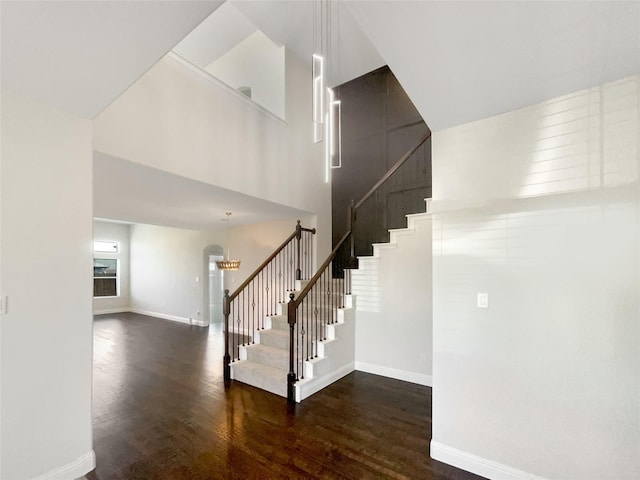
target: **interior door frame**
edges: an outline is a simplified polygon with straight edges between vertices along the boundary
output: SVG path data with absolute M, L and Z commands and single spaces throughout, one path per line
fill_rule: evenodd
M 210 302 L 210 292 L 209 269 L 210 255 L 224 256 L 224 250 L 222 246 L 215 244 L 217 245 L 210 245 L 205 248 L 203 252 L 203 301 L 202 310 L 203 314 L 203 321 L 207 326 L 211 325 Z

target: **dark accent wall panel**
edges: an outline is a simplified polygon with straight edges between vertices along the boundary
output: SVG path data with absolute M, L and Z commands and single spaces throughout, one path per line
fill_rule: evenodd
M 416 109 L 389 68 L 386 66 L 335 88 L 336 96 L 342 103 L 342 168 L 332 170 L 332 196 L 333 240 L 334 246 L 347 229 L 347 210 L 352 200 L 358 201 L 385 173 L 399 158 L 415 145 L 428 128 Z M 356 226 L 356 255 L 372 255 L 372 243 L 388 242 L 388 229 L 406 227 L 405 214 L 423 212 L 425 208 L 424 199 L 431 196 L 431 144 L 429 139 L 407 162 L 359 211 Z

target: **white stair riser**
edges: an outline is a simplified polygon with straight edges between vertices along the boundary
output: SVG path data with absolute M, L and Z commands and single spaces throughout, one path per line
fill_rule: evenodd
M 241 347 L 241 360 L 247 361 L 276 368 L 283 372 L 288 372 L 289 368 L 289 353 L 281 350 L 282 354 L 274 355 L 270 352 L 266 354 L 253 346 L 251 347 Z M 329 364 L 324 357 L 315 357 L 311 356 L 306 361 L 307 355 L 306 350 L 304 358 L 297 359 L 299 364 L 304 370 L 303 378 L 312 378 L 327 373 Z M 244 383 L 259 387 L 259 380 L 253 378 L 253 375 L 245 372 L 242 380 L 235 378 Z M 233 364 L 236 372 L 243 370 L 246 364 L 241 361 Z M 311 355 L 318 350 L 312 350 Z M 300 372 L 300 369 L 295 370 Z
M 354 369 L 355 315 L 355 296 L 345 295 L 344 304 L 348 310 L 340 308 L 329 318 L 336 323 L 324 326 L 327 339 L 319 342 L 308 341 L 308 334 L 303 345 L 296 344 L 294 353 L 306 356 L 315 352 L 318 356 L 309 360 L 299 359 L 299 366 L 304 374 L 296 386 L 296 400 L 300 401 Z M 246 359 L 232 364 L 232 377 L 238 380 L 286 397 L 286 374 L 289 362 L 289 326 L 286 314 L 288 309 L 286 301 L 277 305 L 277 315 L 269 317 L 265 320 L 265 329 L 256 333 L 256 341 L 260 344 L 241 348 L 241 358 Z M 377 298 L 379 257 L 386 250 L 397 248 L 398 244 L 403 242 L 402 238 L 413 234 L 416 223 L 431 219 L 431 199 L 425 199 L 427 213 L 407 215 L 407 228 L 390 230 L 390 243 L 373 245 L 374 257 L 359 257 L 359 270 L 352 270 L 352 282 L 354 291 L 362 291 L 364 295 L 362 303 L 365 309 L 369 303 L 372 309 Z M 342 295 L 343 279 L 333 279 L 330 284 L 332 291 L 328 297 L 322 294 L 319 308 L 321 316 L 325 316 L 327 309 L 334 309 L 337 304 L 334 299 Z M 307 311 L 303 308 L 299 312 L 297 331 L 314 323 L 315 315 L 307 319 Z M 308 285 L 308 280 L 296 281 L 296 296 Z M 268 372 L 264 378 L 257 378 L 260 371 Z M 317 332 L 312 329 L 311 336 Z
M 282 314 L 268 317 L 265 321 L 265 328 L 270 329 L 284 330 L 288 330 L 289 326 L 288 325 L 288 320 L 286 315 L 280 315 Z
M 248 360 L 253 362 L 278 368 L 285 370 L 287 370 L 289 366 L 289 357 L 288 350 L 280 349 L 268 349 L 261 348 L 261 345 L 254 345 L 247 347 L 240 347 L 240 358 Z
M 276 348 L 287 349 L 289 348 L 289 338 L 288 331 L 285 335 L 283 331 L 273 330 L 261 330 L 257 336 L 258 343 L 274 347 Z
M 299 312 L 297 319 L 297 323 L 304 322 L 313 322 L 317 319 L 318 322 L 334 323 L 343 321 L 343 314 L 344 308 L 338 308 L 335 310 L 331 311 L 327 309 L 318 309 L 318 313 L 316 316 L 312 311 L 307 314 L 306 310 Z M 288 317 L 284 316 L 271 316 L 265 323 L 265 329 L 271 329 L 283 331 L 289 331 Z M 348 303 L 351 305 L 344 307 L 347 308 L 354 308 L 355 303 L 352 297 L 350 298 Z
M 336 323 L 328 325 L 327 326 L 327 338 L 330 339 L 339 339 L 340 337 L 340 330 L 345 324 L 342 322 L 336 322 Z
M 319 342 L 318 347 L 318 355 L 321 357 L 330 357 L 332 349 L 338 348 L 337 342 L 340 340 L 336 339 L 327 339 L 327 340 Z
M 390 233 L 390 243 L 397 244 L 400 238 L 404 236 L 406 236 L 413 235 L 415 231 L 414 229 L 402 229 L 404 230 L 394 231 Z
M 339 305 L 344 302 L 341 301 L 342 297 L 346 297 L 343 292 L 334 292 L 327 296 L 324 292 L 320 297 L 322 298 L 314 298 L 314 304 L 318 304 L 320 306 L 327 306 L 332 307 L 336 304 Z M 276 307 L 276 315 L 286 315 L 288 311 L 287 301 L 282 303 L 278 303 Z M 315 294 L 311 292 L 310 296 L 315 296 Z M 327 300 L 327 297 L 330 297 L 330 300 Z
M 374 257 L 379 257 L 381 251 L 386 250 L 393 249 L 397 248 L 397 244 L 393 243 L 393 244 L 389 243 L 386 243 L 382 244 L 374 244 L 373 247 L 373 253 Z
M 265 329 L 271 329 L 285 331 L 289 331 L 288 317 L 284 315 L 269 316 L 265 321 Z M 327 320 L 339 321 L 341 308 L 332 312 L 329 308 L 318 308 L 318 313 L 317 317 L 318 321 Z M 312 312 L 308 316 L 306 309 L 302 309 L 303 311 L 298 314 L 297 322 L 309 320 L 313 321 L 317 316 Z
M 240 382 L 245 383 L 270 392 L 283 397 L 286 397 L 287 393 L 286 372 L 282 371 L 281 374 L 276 377 L 269 377 L 257 374 L 252 370 L 244 367 L 244 362 L 240 361 L 241 362 L 234 362 L 231 366 L 232 378 Z
M 420 214 L 415 214 L 407 215 L 407 229 L 411 229 L 415 231 L 416 225 L 419 222 L 430 220 L 432 219 L 432 215 L 429 213 L 422 213 Z
M 304 362 L 305 368 L 305 378 L 315 378 L 323 375 L 328 373 L 329 368 L 330 364 L 325 357 L 318 357 Z

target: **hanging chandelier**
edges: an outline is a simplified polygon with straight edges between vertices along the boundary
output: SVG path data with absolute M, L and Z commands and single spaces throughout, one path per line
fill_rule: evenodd
M 313 44 L 312 63 L 312 109 L 313 139 L 314 143 L 325 142 L 325 182 L 330 182 L 330 169 L 341 168 L 341 101 L 335 99 L 333 88 L 328 87 L 332 70 L 332 13 L 332 7 L 331 0 L 313 0 Z M 339 16 L 338 18 L 338 36 L 340 28 Z M 337 8 L 338 16 L 340 9 L 339 2 Z M 339 36 L 338 38 L 338 51 L 339 49 Z
M 224 260 L 215 261 L 217 266 L 220 270 L 229 271 L 236 271 L 239 269 L 241 261 L 239 260 L 230 260 L 229 250 L 230 252 L 229 243 L 229 226 L 230 218 L 232 214 L 231 212 L 225 212 L 227 219 L 223 219 L 227 222 L 226 229 L 226 246 L 227 244 L 226 256 Z

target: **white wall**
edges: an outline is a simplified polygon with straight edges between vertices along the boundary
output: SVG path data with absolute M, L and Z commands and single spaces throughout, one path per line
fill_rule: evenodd
M 235 89 L 244 86 L 251 87 L 251 99 L 277 116 L 283 119 L 285 118 L 285 50 L 284 46 L 277 47 L 262 31 L 256 31 L 204 69 Z
M 116 241 L 119 245 L 119 252 L 116 254 L 94 253 L 94 257 L 99 258 L 114 258 L 118 260 L 119 276 L 119 297 L 114 297 L 99 298 L 94 297 L 93 302 L 93 314 L 110 313 L 124 311 L 128 311 L 130 306 L 129 265 L 129 254 L 130 226 L 126 224 L 122 224 L 102 221 L 94 221 L 93 226 L 93 238 L 97 241 Z
M 91 409 L 92 327 L 91 303 L 92 291 L 92 177 L 91 122 L 2 90 L 2 174 L 1 197 L 2 247 L 1 258 L 2 294 L 9 296 L 8 311 L 0 323 L 2 345 L 0 352 L 2 399 L 0 428 L 2 469 L 0 477 L 8 480 L 33 478 L 48 473 L 48 478 L 77 478 L 93 468 Z
M 439 132 L 433 133 L 434 261 L 434 320 L 433 457 L 493 478 L 528 478 L 532 475 L 550 479 L 640 479 L 640 279 L 640 190 L 638 180 L 640 165 L 640 77 L 635 77 L 547 101 L 527 108 Z M 476 293 L 489 293 L 489 309 L 476 308 Z
M 205 277 L 208 273 L 203 254 L 205 247 L 218 244 L 224 248 L 230 247 L 230 256 L 241 261 L 240 269 L 235 272 L 224 272 L 224 285 L 232 292 L 295 230 L 296 219 L 284 220 L 229 228 L 228 235 L 224 229 L 206 232 L 145 225 L 132 225 L 131 230 L 131 310 L 187 323 L 191 319 L 197 324 L 205 318 L 204 312 L 208 308 L 204 300 Z M 308 226 L 311 218 L 301 218 L 302 226 Z
M 94 120 L 94 150 L 193 179 L 285 205 L 318 215 L 318 243 L 324 257 L 331 251 L 331 214 L 330 185 L 324 183 L 323 145 L 313 145 L 311 134 L 311 92 L 308 67 L 287 52 L 286 57 L 286 112 L 287 124 L 265 113 L 237 93 L 209 79 L 208 75 L 196 72 L 170 56 L 161 60 Z
M 360 269 L 353 272 L 353 292 L 356 297 L 357 312 L 356 319 L 356 369 L 363 371 L 430 386 L 432 385 L 432 258 L 431 251 L 432 223 L 430 217 L 426 216 L 414 224 L 413 233 L 396 237 L 395 248 L 381 249 L 378 257 L 360 257 Z
M 278 188 L 283 188 L 301 209 L 316 214 L 315 223 L 317 230 L 315 247 L 318 254 L 318 266 L 322 263 L 332 250 L 332 235 L 331 184 L 325 182 L 324 143 L 313 145 L 312 140 L 312 126 L 307 122 L 311 115 L 311 99 L 312 93 L 309 66 L 301 61 L 291 51 L 286 51 L 286 117 L 288 122 L 286 139 L 287 163 L 283 165 Z

